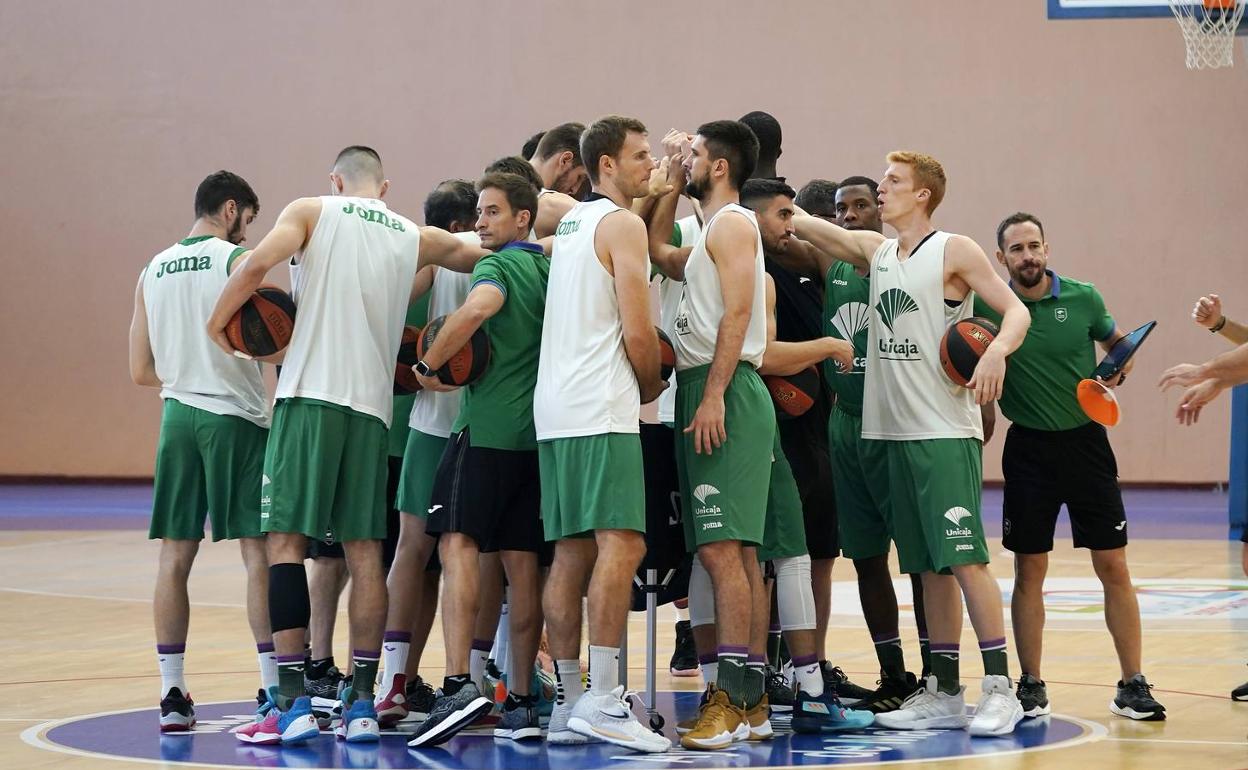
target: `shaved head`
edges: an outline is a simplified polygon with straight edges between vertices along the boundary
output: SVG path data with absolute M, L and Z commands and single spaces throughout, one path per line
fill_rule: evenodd
M 370 183 L 376 185 L 381 185 L 385 179 L 380 158 L 377 152 L 370 147 L 357 145 L 345 148 L 338 155 L 333 166 L 333 173 L 339 175 L 349 184 Z

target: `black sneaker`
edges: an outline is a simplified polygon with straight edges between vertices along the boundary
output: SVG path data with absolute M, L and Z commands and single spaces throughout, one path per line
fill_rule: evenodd
M 160 719 L 160 732 L 183 732 L 190 731 L 194 726 L 196 722 L 192 701 L 188 694 L 184 695 L 178 687 L 172 687 L 160 703 L 161 714 Z
M 1237 701 L 1244 701 L 1248 700 L 1248 682 L 1245 682 L 1232 691 L 1231 696 L 1232 700 Z
M 693 639 L 690 621 L 677 621 L 675 628 L 675 648 L 672 655 L 669 666 L 670 673 L 674 676 L 683 677 L 690 677 L 699 675 L 699 664 Z
M 765 670 L 766 674 L 766 685 L 765 690 L 772 712 L 789 712 L 793 710 L 796 698 L 794 690 L 783 674 L 768 666 Z
M 491 709 L 493 704 L 491 700 L 483 696 L 475 683 L 466 683 L 453 695 L 443 695 L 437 698 L 434 705 L 427 718 L 418 727 L 408 745 L 412 747 L 425 747 L 438 745 L 448 740 Z
M 1016 689 L 1017 697 L 1022 707 L 1025 717 L 1037 717 L 1047 715 L 1051 713 L 1045 682 L 1037 679 L 1029 674 L 1024 673 L 1018 681 Z
M 834 667 L 826 660 L 820 662 L 821 669 L 825 684 L 825 689 L 833 692 L 844 705 L 855 705 L 860 701 L 871 696 L 874 692 L 849 681 L 847 676 L 840 667 Z
M 917 690 L 920 686 L 913 673 L 905 672 L 902 678 L 890 677 L 881 672 L 881 679 L 877 682 L 878 686 L 873 692 L 855 704 L 856 710 L 865 710 L 874 713 L 884 713 L 897 710 L 905 700 Z
M 1165 719 L 1165 707 L 1151 696 L 1152 685 L 1147 682 L 1143 674 L 1137 674 L 1126 682 L 1117 682 L 1117 695 L 1110 705 L 1111 713 L 1141 721 L 1161 721 Z
M 504 705 L 499 721 L 493 731 L 494 738 L 504 738 L 518 741 L 529 739 L 541 739 L 541 730 L 537 702 L 535 698 L 520 700 L 513 695 L 509 695 Z
M 346 678 L 336 666 L 331 666 L 321 677 L 309 678 L 305 673 L 304 682 L 305 695 L 312 697 L 334 700 L 338 697 L 339 684 Z
M 433 709 L 436 698 L 436 691 L 418 675 L 406 683 L 405 692 L 409 713 L 416 715 L 417 719 L 425 719 Z

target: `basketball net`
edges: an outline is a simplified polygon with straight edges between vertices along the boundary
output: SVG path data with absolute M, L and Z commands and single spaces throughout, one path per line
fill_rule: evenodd
M 1233 57 L 1235 34 L 1244 15 L 1247 0 L 1169 0 L 1169 5 L 1180 27 L 1186 46 L 1186 65 L 1188 69 L 1220 68 L 1233 66 Z

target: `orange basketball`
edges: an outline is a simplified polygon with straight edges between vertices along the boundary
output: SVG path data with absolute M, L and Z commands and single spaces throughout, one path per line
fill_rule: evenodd
M 783 419 L 792 419 L 805 414 L 813 405 L 820 389 L 820 377 L 817 369 L 813 366 L 792 375 L 764 375 L 763 380 L 773 399 L 778 418 Z
M 942 339 L 940 347 L 940 362 L 944 371 L 951 381 L 960 386 L 965 386 L 972 376 L 982 354 L 995 338 L 999 330 L 993 323 L 985 319 L 975 317 L 958 321 L 950 327 Z
M 488 338 L 483 329 L 478 328 L 467 343 L 449 359 L 436 372 L 437 378 L 444 384 L 456 386 L 468 385 L 480 378 L 485 372 L 490 362 L 491 352 Z M 429 349 L 446 320 L 448 316 L 441 316 L 428 324 L 420 335 L 417 352 L 418 358 L 423 358 L 425 353 Z
M 417 392 L 422 388 L 412 367 L 419 361 L 417 350 L 422 328 L 415 326 L 404 326 L 395 368 L 394 395 L 404 395 Z
M 670 339 L 661 328 L 655 327 L 659 341 L 660 357 L 660 378 L 666 382 L 671 376 L 676 364 L 676 358 L 674 348 Z
M 284 349 L 290 343 L 295 319 L 295 304 L 290 294 L 276 286 L 261 285 L 227 323 L 225 330 L 229 342 L 235 349 L 254 357 L 262 357 L 272 355 Z

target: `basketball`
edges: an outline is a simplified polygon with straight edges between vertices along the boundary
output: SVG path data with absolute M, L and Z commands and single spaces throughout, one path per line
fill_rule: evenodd
M 676 358 L 674 348 L 670 339 L 661 328 L 655 327 L 659 339 L 660 359 L 660 378 L 665 381 L 670 378 L 674 370 L 676 363 Z
M 293 331 L 296 309 L 295 304 L 290 294 L 276 286 L 264 285 L 257 289 L 226 325 L 225 331 L 230 343 L 235 349 L 254 357 L 270 356 L 282 350 L 289 344 Z
M 422 388 L 412 367 L 419 361 L 417 350 L 423 329 L 416 326 L 404 326 L 395 368 L 395 375 L 393 391 L 394 395 L 405 395 L 417 392 Z
M 437 378 L 444 384 L 455 386 L 469 385 L 481 377 L 487 369 L 490 361 L 491 353 L 488 337 L 482 329 L 478 328 L 467 343 L 436 371 Z M 447 316 L 441 316 L 428 324 L 420 335 L 417 350 L 418 359 L 424 357 L 425 352 L 429 349 L 446 320 Z
M 983 318 L 976 317 L 958 321 L 950 327 L 942 339 L 940 347 L 940 363 L 947 377 L 956 384 L 964 387 L 971 378 L 982 354 L 995 338 L 999 330 L 995 324 Z
M 813 405 L 820 389 L 820 376 L 817 369 L 812 366 L 792 375 L 766 375 L 762 378 L 772 397 L 779 419 L 792 419 L 805 414 Z

